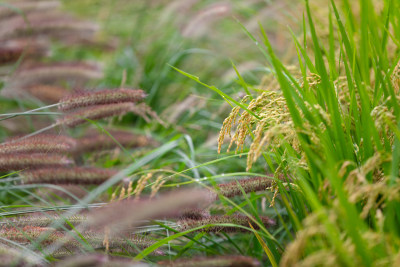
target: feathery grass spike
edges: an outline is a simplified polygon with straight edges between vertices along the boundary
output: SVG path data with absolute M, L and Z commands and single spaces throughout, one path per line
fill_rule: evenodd
M 110 90 L 103 90 L 95 92 L 90 91 L 80 92 L 68 95 L 60 100 L 59 104 L 59 109 L 65 111 L 85 107 L 97 105 L 111 104 L 127 102 L 131 102 L 133 103 L 138 102 L 144 99 L 146 95 L 143 90 L 125 89 L 112 89 Z

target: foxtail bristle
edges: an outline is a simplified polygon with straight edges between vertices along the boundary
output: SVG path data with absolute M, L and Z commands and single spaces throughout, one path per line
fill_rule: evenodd
M 17 171 L 27 169 L 37 168 L 47 166 L 51 166 L 55 167 L 56 166 L 70 165 L 74 162 L 72 160 L 62 155 L 55 154 L 33 153 L 25 154 L 27 153 L 11 153 L 7 154 L 0 154 L 0 171 Z
M 94 227 L 98 227 L 102 228 L 108 226 L 113 231 L 118 231 L 141 224 L 143 220 L 167 217 L 179 216 L 182 210 L 190 208 L 197 208 L 201 209 L 207 206 L 214 200 L 210 198 L 210 193 L 206 190 L 194 189 L 189 190 L 180 190 L 163 195 L 156 199 L 135 201 L 136 200 L 127 200 L 115 202 L 93 211 L 89 216 L 89 224 Z
M 75 152 L 78 153 L 93 151 L 109 149 L 113 148 L 118 147 L 118 143 L 124 148 L 128 148 L 145 147 L 155 145 L 155 141 L 149 137 L 142 135 L 132 133 L 127 131 L 117 130 L 110 130 L 109 133 L 112 137 L 109 136 L 105 133 L 90 133 L 78 139 L 77 140 L 78 144 Z M 119 143 L 114 142 L 116 141 Z
M 46 1 L 20 1 L 12 2 L 12 6 L 19 9 L 22 13 L 26 15 L 33 12 L 41 12 L 41 13 L 56 9 L 61 5 L 60 1 L 48 0 Z M 0 20 L 5 19 L 9 17 L 20 16 L 20 14 L 13 9 L 10 8 L 6 6 L 0 6 Z
M 116 170 L 105 169 L 90 167 L 56 167 L 52 168 L 42 168 L 30 171 L 26 171 L 21 174 L 22 181 L 27 184 L 38 183 L 63 184 L 95 185 L 102 183 L 117 173 Z
M 76 214 L 72 216 L 65 218 L 61 216 L 56 213 L 37 213 L 39 214 L 26 215 L 14 217 L 5 218 L 0 221 L 0 228 L 14 227 L 18 227 L 20 228 L 28 226 L 37 227 L 50 227 L 54 222 L 62 219 L 63 218 L 68 222 L 63 226 L 69 228 L 70 224 L 75 225 L 86 222 L 88 217 L 83 214 Z
M 40 134 L 31 137 L 22 139 L 14 138 L 4 143 L 0 143 L 0 154 L 23 153 L 68 153 L 73 151 L 76 145 L 75 139 L 66 136 L 45 134 Z
M 45 55 L 48 51 L 47 47 L 50 45 L 46 42 L 37 40 L 21 39 L 17 39 L 15 40 L 11 40 L 5 41 L 0 43 L 0 65 L 7 64 L 15 62 L 22 57 L 22 55 L 26 58 L 34 58 L 39 57 Z
M 25 88 L 32 85 L 39 84 L 56 84 L 64 81 L 81 82 L 85 82 L 89 80 L 98 79 L 103 77 L 102 69 L 99 66 L 92 63 L 82 62 L 64 62 L 62 63 L 54 63 L 38 64 L 38 63 L 26 65 L 20 68 L 10 80 L 7 87 L 14 88 Z
M 75 127 L 82 124 L 86 123 L 87 119 L 92 120 L 96 120 L 114 116 L 122 116 L 136 108 L 133 103 L 118 103 L 116 104 L 100 105 L 86 108 L 78 110 L 74 112 L 66 114 L 66 115 L 57 121 L 57 125 L 64 125 L 70 127 Z
M 95 92 L 89 91 L 74 93 L 67 96 L 60 100 L 59 104 L 59 109 L 65 111 L 85 107 L 99 105 L 120 103 L 127 102 L 131 102 L 133 103 L 141 101 L 145 98 L 146 94 L 143 90 L 125 89 L 115 89 L 113 90 L 103 90 Z
M 50 228 L 44 227 L 26 226 L 21 228 L 15 227 L 5 227 L 0 229 L 0 237 L 22 244 L 30 243 L 38 240 L 42 236 L 47 237 L 42 240 L 41 245 L 47 246 L 63 244 L 51 254 L 54 256 L 64 256 L 85 248 L 82 242 L 76 239 L 67 231 L 60 231 Z M 143 249 L 153 244 L 154 242 L 146 237 L 141 235 L 134 235 L 128 238 L 119 238 L 113 237 L 109 239 L 110 251 L 115 252 L 136 252 L 136 247 Z M 95 249 L 104 249 L 103 243 L 104 233 L 98 232 L 81 232 L 82 238 L 86 241 L 88 245 Z
M 23 88 L 21 88 L 25 91 L 29 92 L 30 95 L 44 102 L 45 103 L 51 104 L 59 102 L 59 100 L 69 94 L 69 91 L 63 87 L 54 85 L 39 84 L 35 85 L 27 86 Z
M 233 181 L 225 184 L 218 184 L 219 192 L 221 194 L 226 197 L 230 198 L 235 196 L 242 195 L 242 190 L 246 193 L 261 191 L 265 190 L 269 187 L 270 187 L 273 181 L 272 177 L 253 177 L 255 178 L 251 178 L 241 179 L 237 181 Z
M 247 231 L 244 229 L 239 227 L 218 225 L 219 224 L 232 224 L 249 227 L 250 218 L 246 216 L 242 215 L 214 215 L 198 219 L 182 219 L 177 222 L 180 231 L 184 231 L 199 227 L 208 225 L 213 224 L 217 224 L 211 226 L 205 227 L 197 231 L 214 232 L 238 232 Z M 260 216 L 261 219 L 265 227 L 270 227 L 275 225 L 275 221 L 269 218 L 270 217 Z M 259 229 L 257 224 L 253 224 L 255 230 Z

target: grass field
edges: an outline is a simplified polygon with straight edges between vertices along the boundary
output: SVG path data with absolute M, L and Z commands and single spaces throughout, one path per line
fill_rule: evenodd
M 400 266 L 400 190 L 399 169 L 400 159 L 400 3 L 395 0 L 220 1 L 192 0 L 161 1 L 95 0 L 69 1 L 45 0 L 0 1 L 0 203 L 0 266 Z

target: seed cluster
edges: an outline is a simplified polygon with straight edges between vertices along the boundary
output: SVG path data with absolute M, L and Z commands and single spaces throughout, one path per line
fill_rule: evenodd
M 271 177 L 253 177 L 255 178 L 251 178 L 241 179 L 237 181 L 233 181 L 225 184 L 220 184 L 217 186 L 219 190 L 219 193 L 226 197 L 230 198 L 235 196 L 242 195 L 242 190 L 246 193 L 261 191 L 265 190 L 269 187 L 270 187 L 273 181 Z
M 21 177 L 24 183 L 30 184 L 33 183 L 41 183 L 64 184 L 79 184 L 83 185 L 96 184 L 100 184 L 102 183 L 117 173 L 116 170 L 105 169 L 90 167 L 48 167 L 35 170 L 26 171 L 21 174 Z
M 178 221 L 177 223 L 181 231 L 185 231 L 199 227 L 209 225 L 196 231 L 215 232 L 238 232 L 247 231 L 247 230 L 239 227 L 235 227 L 234 225 L 250 227 L 248 223 L 252 221 L 246 216 L 240 215 L 213 215 L 196 220 L 194 219 L 183 219 Z M 275 225 L 275 221 L 269 218 L 270 217 L 260 216 L 261 220 L 265 227 L 270 227 Z M 256 230 L 259 229 L 258 225 L 252 223 L 252 224 Z M 233 226 L 218 225 L 220 224 L 230 224 Z
M 113 104 L 117 103 L 130 102 L 134 103 L 140 101 L 144 99 L 146 95 L 143 90 L 121 89 L 109 89 L 96 92 L 92 92 L 88 91 L 72 94 L 71 94 L 60 100 L 59 104 L 59 109 L 65 111 L 85 107 L 98 105 Z

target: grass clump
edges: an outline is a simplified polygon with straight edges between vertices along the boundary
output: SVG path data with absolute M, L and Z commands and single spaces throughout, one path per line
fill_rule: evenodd
M 253 17 L 259 18 L 271 11 L 277 17 L 282 4 L 236 1 L 215 3 L 177 0 L 170 3 L 151 1 L 135 5 L 116 5 L 112 0 L 81 11 L 82 15 L 97 14 L 108 34 L 118 35 L 117 45 L 106 48 L 92 35 L 100 29 L 82 19 L 82 32 L 71 20 L 72 15 L 56 17 L 51 11 L 43 21 L 35 13 L 34 5 L 17 4 L 37 28 L 29 32 L 20 18 L 0 11 L 0 20 L 13 21 L 16 32 L 0 31 L 4 36 L 33 38 L 35 46 L 44 37 L 44 49 L 28 50 L 25 59 L 19 45 L 0 48 L 1 64 L 15 63 L 16 72 L 6 72 L 3 98 L 28 93 L 27 99 L 0 99 L 19 111 L 3 114 L 0 119 L 8 129 L 1 132 L 3 136 L 12 136 L 13 120 L 22 117 L 30 121 L 46 118 L 44 128 L 19 130 L 26 134 L 0 144 L 0 163 L 4 176 L 0 179 L 2 210 L 0 224 L 1 243 L 11 248 L 3 252 L 5 258 L 22 264 L 21 253 L 27 251 L 39 258 L 34 264 L 47 266 L 58 260 L 58 265 L 91 264 L 144 264 L 166 266 L 394 266 L 399 263 L 400 148 L 399 113 L 400 5 L 395 1 L 305 1 L 304 5 L 294 2 L 284 7 L 292 19 L 284 18 L 292 27 L 284 31 L 259 25 L 260 36 L 255 36 Z M 229 41 L 235 45 L 243 64 L 232 64 L 237 77 L 229 82 L 221 70 L 227 65 L 216 56 L 210 61 L 195 56 L 210 53 L 204 49 L 227 50 Z M 263 61 L 259 68 L 243 75 L 252 58 Z M 248 47 L 235 35 L 241 26 L 250 38 Z M 104 74 L 100 67 L 79 61 L 87 58 L 105 62 Z M 152 18 L 157 15 L 164 23 L 165 33 L 158 32 Z M 72 9 L 91 5 L 95 0 L 86 0 L 79 3 L 66 3 Z M 54 31 L 61 28 L 77 35 L 71 39 Z M 221 40 L 215 39 L 219 27 L 228 32 Z M 116 14 L 125 18 L 131 12 L 134 20 L 112 20 Z M 51 106 L 36 105 L 40 99 L 51 99 Z M 303 17 L 292 10 L 302 5 Z M 283 46 L 287 51 L 285 59 L 280 59 Z M 94 90 L 81 90 L 92 82 Z M 109 48 L 115 52 L 115 58 L 105 52 Z M 211 89 L 209 94 L 201 93 L 204 86 Z M 253 48 L 258 49 L 263 57 L 255 56 Z M 232 27 L 231 13 L 238 19 Z M 181 73 L 197 82 L 194 86 Z M 134 29 L 131 21 L 141 21 Z M 79 47 L 61 48 L 72 43 Z M 52 49 L 55 54 L 50 57 L 46 52 Z M 196 72 L 198 65 L 207 70 Z M 86 31 L 90 40 L 83 38 Z M 225 103 L 215 98 L 221 96 Z

